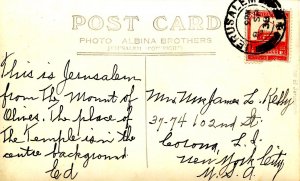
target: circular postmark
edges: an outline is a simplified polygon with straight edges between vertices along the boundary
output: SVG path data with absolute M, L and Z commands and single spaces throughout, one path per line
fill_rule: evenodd
M 266 52 L 274 48 L 282 39 L 284 35 L 286 28 L 286 19 L 285 14 L 281 7 L 280 3 L 276 0 L 234 0 L 228 8 L 224 21 L 224 27 L 226 35 L 231 44 L 240 51 L 249 54 L 261 54 Z

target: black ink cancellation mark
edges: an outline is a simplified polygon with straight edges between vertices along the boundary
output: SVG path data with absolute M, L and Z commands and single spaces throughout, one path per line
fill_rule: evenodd
M 276 0 L 235 0 L 229 5 L 224 21 L 224 27 L 226 35 L 231 44 L 240 51 L 247 54 L 261 54 L 266 52 L 274 48 L 282 39 L 284 35 L 286 28 L 286 19 L 285 14 L 281 7 L 280 3 Z M 268 34 L 262 39 L 255 38 L 255 40 L 249 36 L 257 36 L 263 33 Z

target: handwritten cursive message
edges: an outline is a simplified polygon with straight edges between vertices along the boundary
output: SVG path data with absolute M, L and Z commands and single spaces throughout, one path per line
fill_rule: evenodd
M 132 134 L 134 128 L 132 114 L 134 110 L 135 102 L 138 98 L 135 91 L 135 86 L 142 80 L 134 75 L 127 75 L 119 70 L 119 66 L 115 64 L 108 70 L 101 70 L 102 72 L 91 73 L 85 70 L 72 70 L 72 60 L 67 60 L 64 67 L 57 71 L 51 70 L 40 71 L 18 66 L 19 61 L 14 53 L 6 53 L 4 58 L 1 63 L 1 82 L 2 90 L 0 94 L 2 112 L 1 121 L 3 126 L 0 131 L 1 137 L 1 142 L 5 145 L 13 145 L 13 149 L 6 150 L 1 156 L 6 159 L 14 159 L 28 157 L 36 157 L 41 159 L 48 158 L 53 159 L 53 163 L 49 165 L 49 170 L 45 170 L 46 174 L 55 179 L 67 178 L 75 179 L 79 173 L 80 168 L 87 168 L 93 162 L 99 160 L 103 161 L 120 160 L 126 159 L 130 154 L 127 146 L 134 142 L 136 136 Z M 24 87 L 28 84 L 35 85 L 31 87 L 28 93 L 18 86 L 22 80 Z M 96 93 L 98 88 L 106 91 L 105 95 Z M 122 84 L 118 88 L 118 90 L 114 89 L 115 84 Z M 64 169 L 61 165 L 61 160 L 65 160 L 63 161 Z M 65 165 L 67 159 L 70 164 Z M 93 87 L 96 91 L 90 91 Z

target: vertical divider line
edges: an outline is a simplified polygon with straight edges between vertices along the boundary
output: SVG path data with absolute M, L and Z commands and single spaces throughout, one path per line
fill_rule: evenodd
M 148 130 L 147 124 L 148 126 L 147 119 L 147 105 L 146 92 L 147 88 L 146 90 L 147 84 L 147 70 L 146 72 L 147 66 L 147 58 L 145 55 L 144 60 L 145 68 L 144 66 L 145 81 L 144 94 L 145 98 L 144 96 L 145 100 L 145 143 L 146 159 L 146 165 L 147 169 L 149 167 L 148 162 L 148 132 L 147 128 Z

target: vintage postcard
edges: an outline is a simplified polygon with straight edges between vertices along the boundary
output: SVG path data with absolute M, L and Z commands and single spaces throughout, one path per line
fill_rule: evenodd
M 300 0 L 172 0 L 160 1 L 116 0 L 110 1 L 96 0 L 74 1 L 68 0 L 14 1 L 0 0 L 0 181 L 49 181 L 53 180 L 98 181 L 144 181 L 213 181 L 217 180 L 248 181 L 300 181 L 300 136 L 299 93 L 300 63 Z

